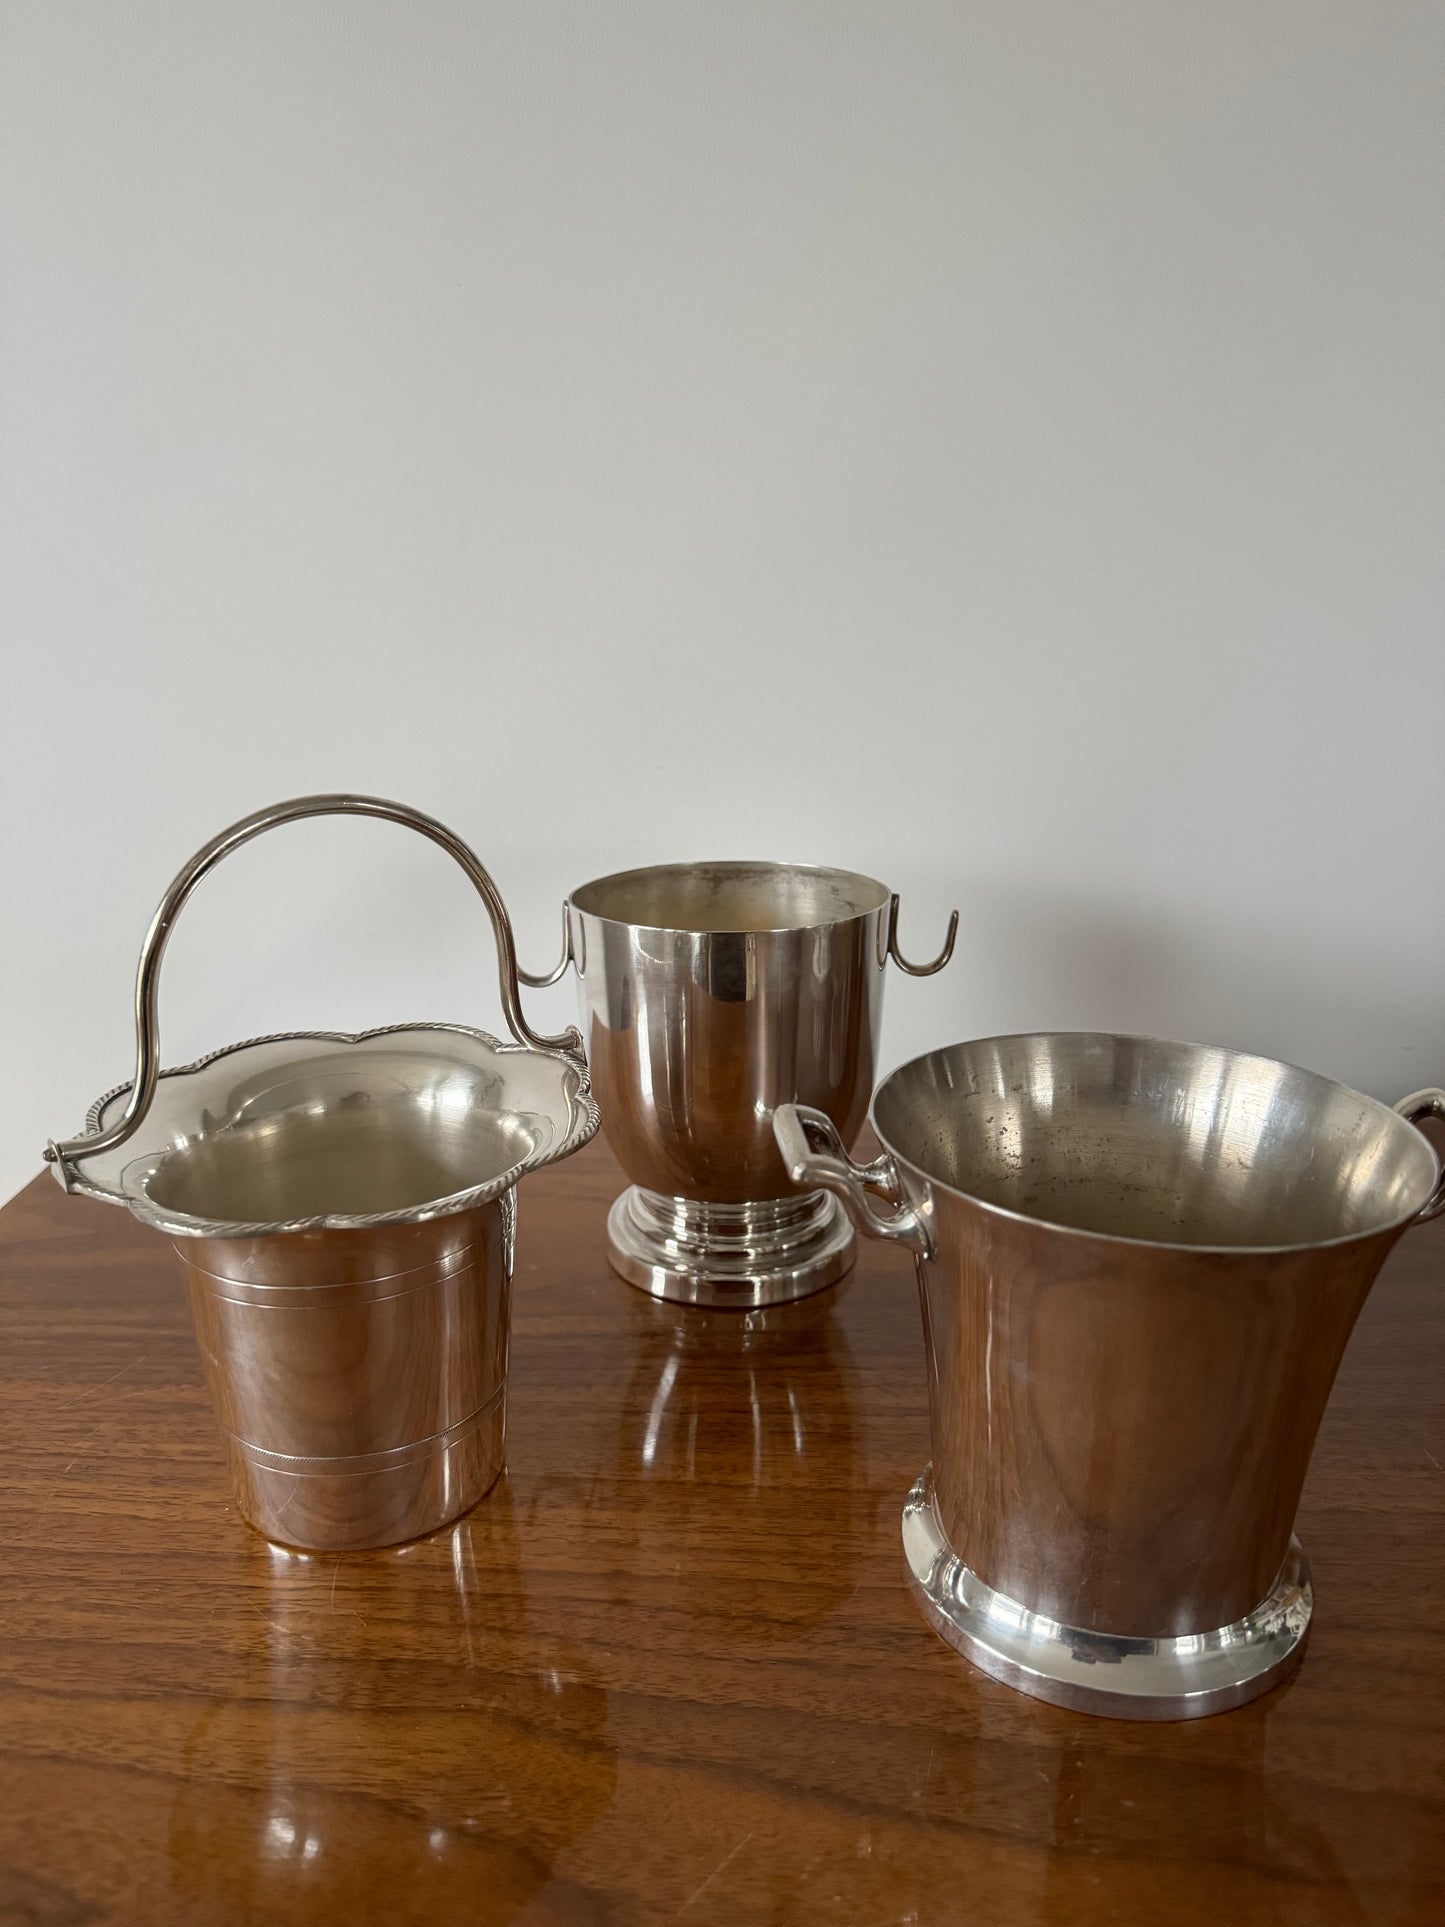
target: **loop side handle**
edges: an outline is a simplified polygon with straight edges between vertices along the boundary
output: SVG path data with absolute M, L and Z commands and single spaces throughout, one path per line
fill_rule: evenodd
M 261 833 L 285 823 L 315 816 L 342 815 L 380 817 L 420 832 L 449 853 L 467 874 L 487 908 L 496 941 L 501 995 L 507 1023 L 516 1042 L 573 1055 L 586 1078 L 580 1033 L 574 1027 L 553 1038 L 532 1031 L 521 1009 L 514 938 L 508 912 L 491 876 L 467 844 L 439 820 L 395 801 L 346 793 L 328 793 L 297 798 L 265 808 L 232 824 L 194 855 L 173 880 L 154 915 L 142 947 L 135 985 L 136 1071 L 124 1112 L 111 1127 L 97 1135 L 50 1143 L 45 1153 L 64 1189 L 70 1189 L 71 1163 L 124 1143 L 138 1128 L 150 1108 L 160 1070 L 158 994 L 160 969 L 166 945 L 180 911 L 198 883 L 228 855 Z
M 774 1135 L 789 1175 L 800 1186 L 826 1188 L 839 1196 L 856 1228 L 870 1236 L 903 1244 L 921 1255 L 930 1255 L 932 1241 L 918 1209 L 904 1197 L 893 1160 L 885 1153 L 865 1167 L 852 1161 L 832 1120 L 817 1108 L 793 1103 L 782 1103 L 773 1112 Z M 879 1210 L 869 1192 L 878 1192 L 894 1209 L 886 1213 Z
M 548 974 L 532 974 L 518 965 L 517 975 L 521 983 L 534 988 L 547 988 L 559 982 L 575 959 L 572 947 L 571 926 L 568 903 L 564 901 L 562 908 L 563 935 L 561 960 Z
M 899 949 L 897 931 L 900 901 L 899 893 L 892 893 L 890 900 L 887 945 L 887 954 L 901 970 L 912 977 L 926 977 L 941 971 L 948 963 L 953 955 L 959 922 L 958 909 L 952 911 L 942 951 L 934 961 L 924 964 L 912 964 L 904 957 Z
M 1445 1088 L 1427 1087 L 1402 1099 L 1393 1106 L 1394 1110 L 1408 1121 L 1417 1125 L 1425 1118 L 1432 1117 L 1445 1124 Z M 1442 1171 L 1430 1195 L 1415 1215 L 1414 1222 L 1425 1222 L 1440 1216 L 1445 1210 L 1445 1161 L 1442 1161 Z

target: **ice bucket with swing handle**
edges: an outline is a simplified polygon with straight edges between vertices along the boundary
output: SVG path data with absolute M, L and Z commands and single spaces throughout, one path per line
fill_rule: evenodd
M 203 1362 L 241 1513 L 268 1538 L 301 1548 L 335 1550 L 391 1545 L 436 1529 L 476 1504 L 502 1471 L 516 1184 L 530 1172 L 577 1151 L 599 1128 L 578 1032 L 539 1037 L 521 1011 L 512 927 L 494 881 L 468 846 L 440 822 L 394 801 L 332 793 L 283 802 L 233 824 L 193 857 L 167 890 L 144 942 L 136 981 L 136 1075 L 92 1106 L 83 1136 L 49 1145 L 46 1155 L 65 1189 L 118 1204 L 172 1239 L 184 1273 Z M 484 900 L 496 939 L 503 1009 L 515 1043 L 449 1022 L 397 1025 L 361 1033 L 299 1032 L 252 1039 L 172 1070 L 159 1069 L 158 981 L 165 945 L 180 910 L 199 881 L 233 850 L 279 824 L 321 815 L 376 816 L 417 830 L 451 854 Z

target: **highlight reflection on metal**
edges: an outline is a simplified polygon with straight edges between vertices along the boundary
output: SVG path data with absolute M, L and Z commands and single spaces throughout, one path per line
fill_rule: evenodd
M 241 1513 L 269 1537 L 292 1545 L 331 1550 L 390 1544 L 431 1530 L 471 1507 L 493 1483 L 502 1467 L 516 1181 L 579 1148 L 595 1134 L 599 1118 L 578 1049 L 538 1045 L 516 1006 L 515 957 L 507 911 L 476 856 L 434 820 L 380 799 L 320 795 L 262 810 L 213 841 L 177 877 L 150 927 L 136 982 L 138 1076 L 91 1107 L 86 1136 L 50 1147 L 64 1187 L 122 1205 L 175 1240 Z M 358 1034 L 290 1033 L 231 1046 L 182 1069 L 159 1071 L 158 973 L 169 929 L 194 884 L 228 851 L 278 823 L 331 813 L 380 815 L 420 830 L 456 854 L 491 911 L 514 1045 L 462 1026 L 418 1023 Z
M 804 1297 L 841 1277 L 853 1260 L 853 1234 L 845 1213 L 827 1193 L 747 1204 L 702 1204 L 632 1186 L 615 1199 L 608 1217 L 609 1256 L 620 1275 L 669 1301 L 722 1308 L 756 1308 Z
M 797 1299 L 837 1281 L 852 1261 L 853 1238 L 845 1216 L 830 1196 L 797 1200 L 777 1152 L 769 1120 L 777 1103 L 794 1098 L 820 1108 L 850 1143 L 863 1122 L 874 1074 L 884 972 L 889 957 L 915 976 L 940 970 L 952 954 L 958 919 L 954 912 L 942 953 L 927 965 L 909 965 L 897 947 L 898 900 L 880 882 L 847 871 L 771 863 L 733 862 L 654 866 L 601 878 L 574 890 L 567 904 L 562 963 L 553 972 L 521 980 L 553 983 L 571 961 L 578 968 L 588 1056 L 610 1143 L 633 1187 L 615 1202 L 609 1221 L 609 1257 L 623 1278 L 660 1298 L 698 1305 L 747 1309 Z
M 1170 1719 L 1221 1710 L 1267 1688 L 1303 1639 L 1310 1606 L 1304 1565 L 1291 1566 L 1291 1531 L 1314 1440 L 1352 1326 L 1386 1255 L 1407 1226 L 1445 1209 L 1440 1161 L 1410 1120 L 1445 1114 L 1445 1092 L 1420 1092 L 1395 1109 L 1291 1065 L 1222 1049 L 1091 1033 L 992 1038 L 927 1053 L 882 1081 L 871 1114 L 885 1157 L 863 1168 L 797 1107 L 781 1106 L 775 1125 L 797 1183 L 832 1188 L 859 1227 L 914 1247 L 930 1380 L 931 1472 L 904 1515 L 909 1575 L 931 1623 L 960 1651 L 1032 1695 L 1107 1714 Z M 1136 1665 L 1125 1700 L 1062 1658 L 1057 1628 L 1104 1641 L 1170 1646 L 1168 1677 Z M 1023 1616 L 1003 1647 L 988 1641 L 1013 1611 Z
M 1229 1626 L 1178 1637 L 1132 1637 L 1062 1625 L 989 1588 L 956 1557 L 943 1532 L 929 1467 L 912 1488 L 903 1513 L 903 1548 L 910 1584 L 924 1615 L 943 1638 L 989 1675 L 1022 1691 L 1080 1710 L 1126 1718 L 1181 1719 L 1242 1704 L 1277 1683 L 1297 1662 L 1312 1612 L 1312 1588 L 1300 1542 L 1291 1537 L 1280 1577 L 1257 1609 Z

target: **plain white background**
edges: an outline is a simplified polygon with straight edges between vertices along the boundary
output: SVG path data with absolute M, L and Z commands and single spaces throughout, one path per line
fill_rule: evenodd
M 300 790 L 354 786 L 418 802 L 474 839 L 512 905 L 527 960 L 551 960 L 565 888 L 630 862 L 736 853 L 847 863 L 904 891 L 906 945 L 931 950 L 952 902 L 964 912 L 958 960 L 943 979 L 891 983 L 885 1055 L 1011 1028 L 1100 1025 L 1233 1043 L 1303 1062 L 1391 1099 L 1445 1075 L 1445 268 L 1445 9 L 1377 0 L 977 0 L 718 4 L 6 4 L 0 114 L 8 208 L 3 281 L 3 1195 L 131 1064 L 130 976 L 153 902 L 187 854 L 237 814 Z M 167 1062 L 271 1028 L 500 1017 L 483 913 L 439 853 L 384 824 L 292 828 L 245 851 L 207 883 L 172 944 L 162 998 Z M 566 1021 L 570 991 L 530 1000 L 538 1023 Z

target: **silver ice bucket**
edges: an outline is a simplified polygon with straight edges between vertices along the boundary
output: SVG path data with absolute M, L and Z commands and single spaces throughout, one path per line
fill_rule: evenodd
M 884 1078 L 871 1113 L 884 1155 L 860 1168 L 823 1114 L 784 1104 L 774 1120 L 779 1145 L 797 1183 L 836 1191 L 862 1229 L 904 1243 L 917 1254 L 928 1368 L 932 1461 L 909 1497 L 902 1526 L 908 1577 L 926 1616 L 946 1640 L 990 1674 L 1047 1701 L 1124 1718 L 1183 1718 L 1233 1707 L 1273 1685 L 1299 1656 L 1313 1606 L 1308 1566 L 1291 1531 L 1318 1427 L 1351 1329 L 1386 1255 L 1407 1226 L 1445 1210 L 1439 1159 L 1412 1122 L 1445 1114 L 1445 1092 L 1427 1089 L 1390 1108 L 1306 1070 L 1230 1050 L 1084 1032 L 994 1038 L 936 1050 Z
M 776 1104 L 797 1099 L 825 1112 L 850 1144 L 864 1121 L 874 1076 L 885 967 L 890 957 L 913 976 L 939 971 L 951 956 L 959 917 L 953 913 L 942 954 L 928 965 L 909 965 L 898 951 L 898 897 L 872 878 L 842 870 L 760 862 L 657 865 L 610 875 L 574 889 L 564 907 L 564 947 L 560 964 L 546 976 L 521 973 L 524 983 L 552 984 L 574 963 L 579 974 L 586 1050 L 608 1140 L 631 1184 L 612 1207 L 608 1225 L 609 1260 L 625 1280 L 665 1300 L 745 1309 L 797 1299 L 837 1281 L 853 1261 L 853 1232 L 835 1199 L 821 1189 L 799 1199 L 778 1155 L 769 1120 Z
M 599 1126 L 577 1033 L 538 1037 L 520 1011 L 511 923 L 494 883 L 472 851 L 440 822 L 398 804 L 354 795 L 319 795 L 281 804 L 236 823 L 190 860 L 166 893 L 144 943 L 137 977 L 137 1073 L 91 1108 L 84 1136 L 49 1146 L 46 1154 L 64 1188 L 122 1205 L 172 1239 L 185 1277 L 205 1370 L 241 1514 L 272 1540 L 328 1551 L 391 1544 L 431 1531 L 471 1508 L 496 1481 L 503 1464 L 516 1183 L 532 1171 L 577 1151 Z M 423 833 L 454 856 L 487 904 L 497 942 L 503 1004 L 515 1044 L 455 1024 L 407 1024 L 359 1034 L 296 1033 L 249 1040 L 177 1069 L 159 1070 L 158 983 L 163 951 L 177 915 L 196 884 L 230 851 L 282 822 L 324 814 L 382 816 Z

